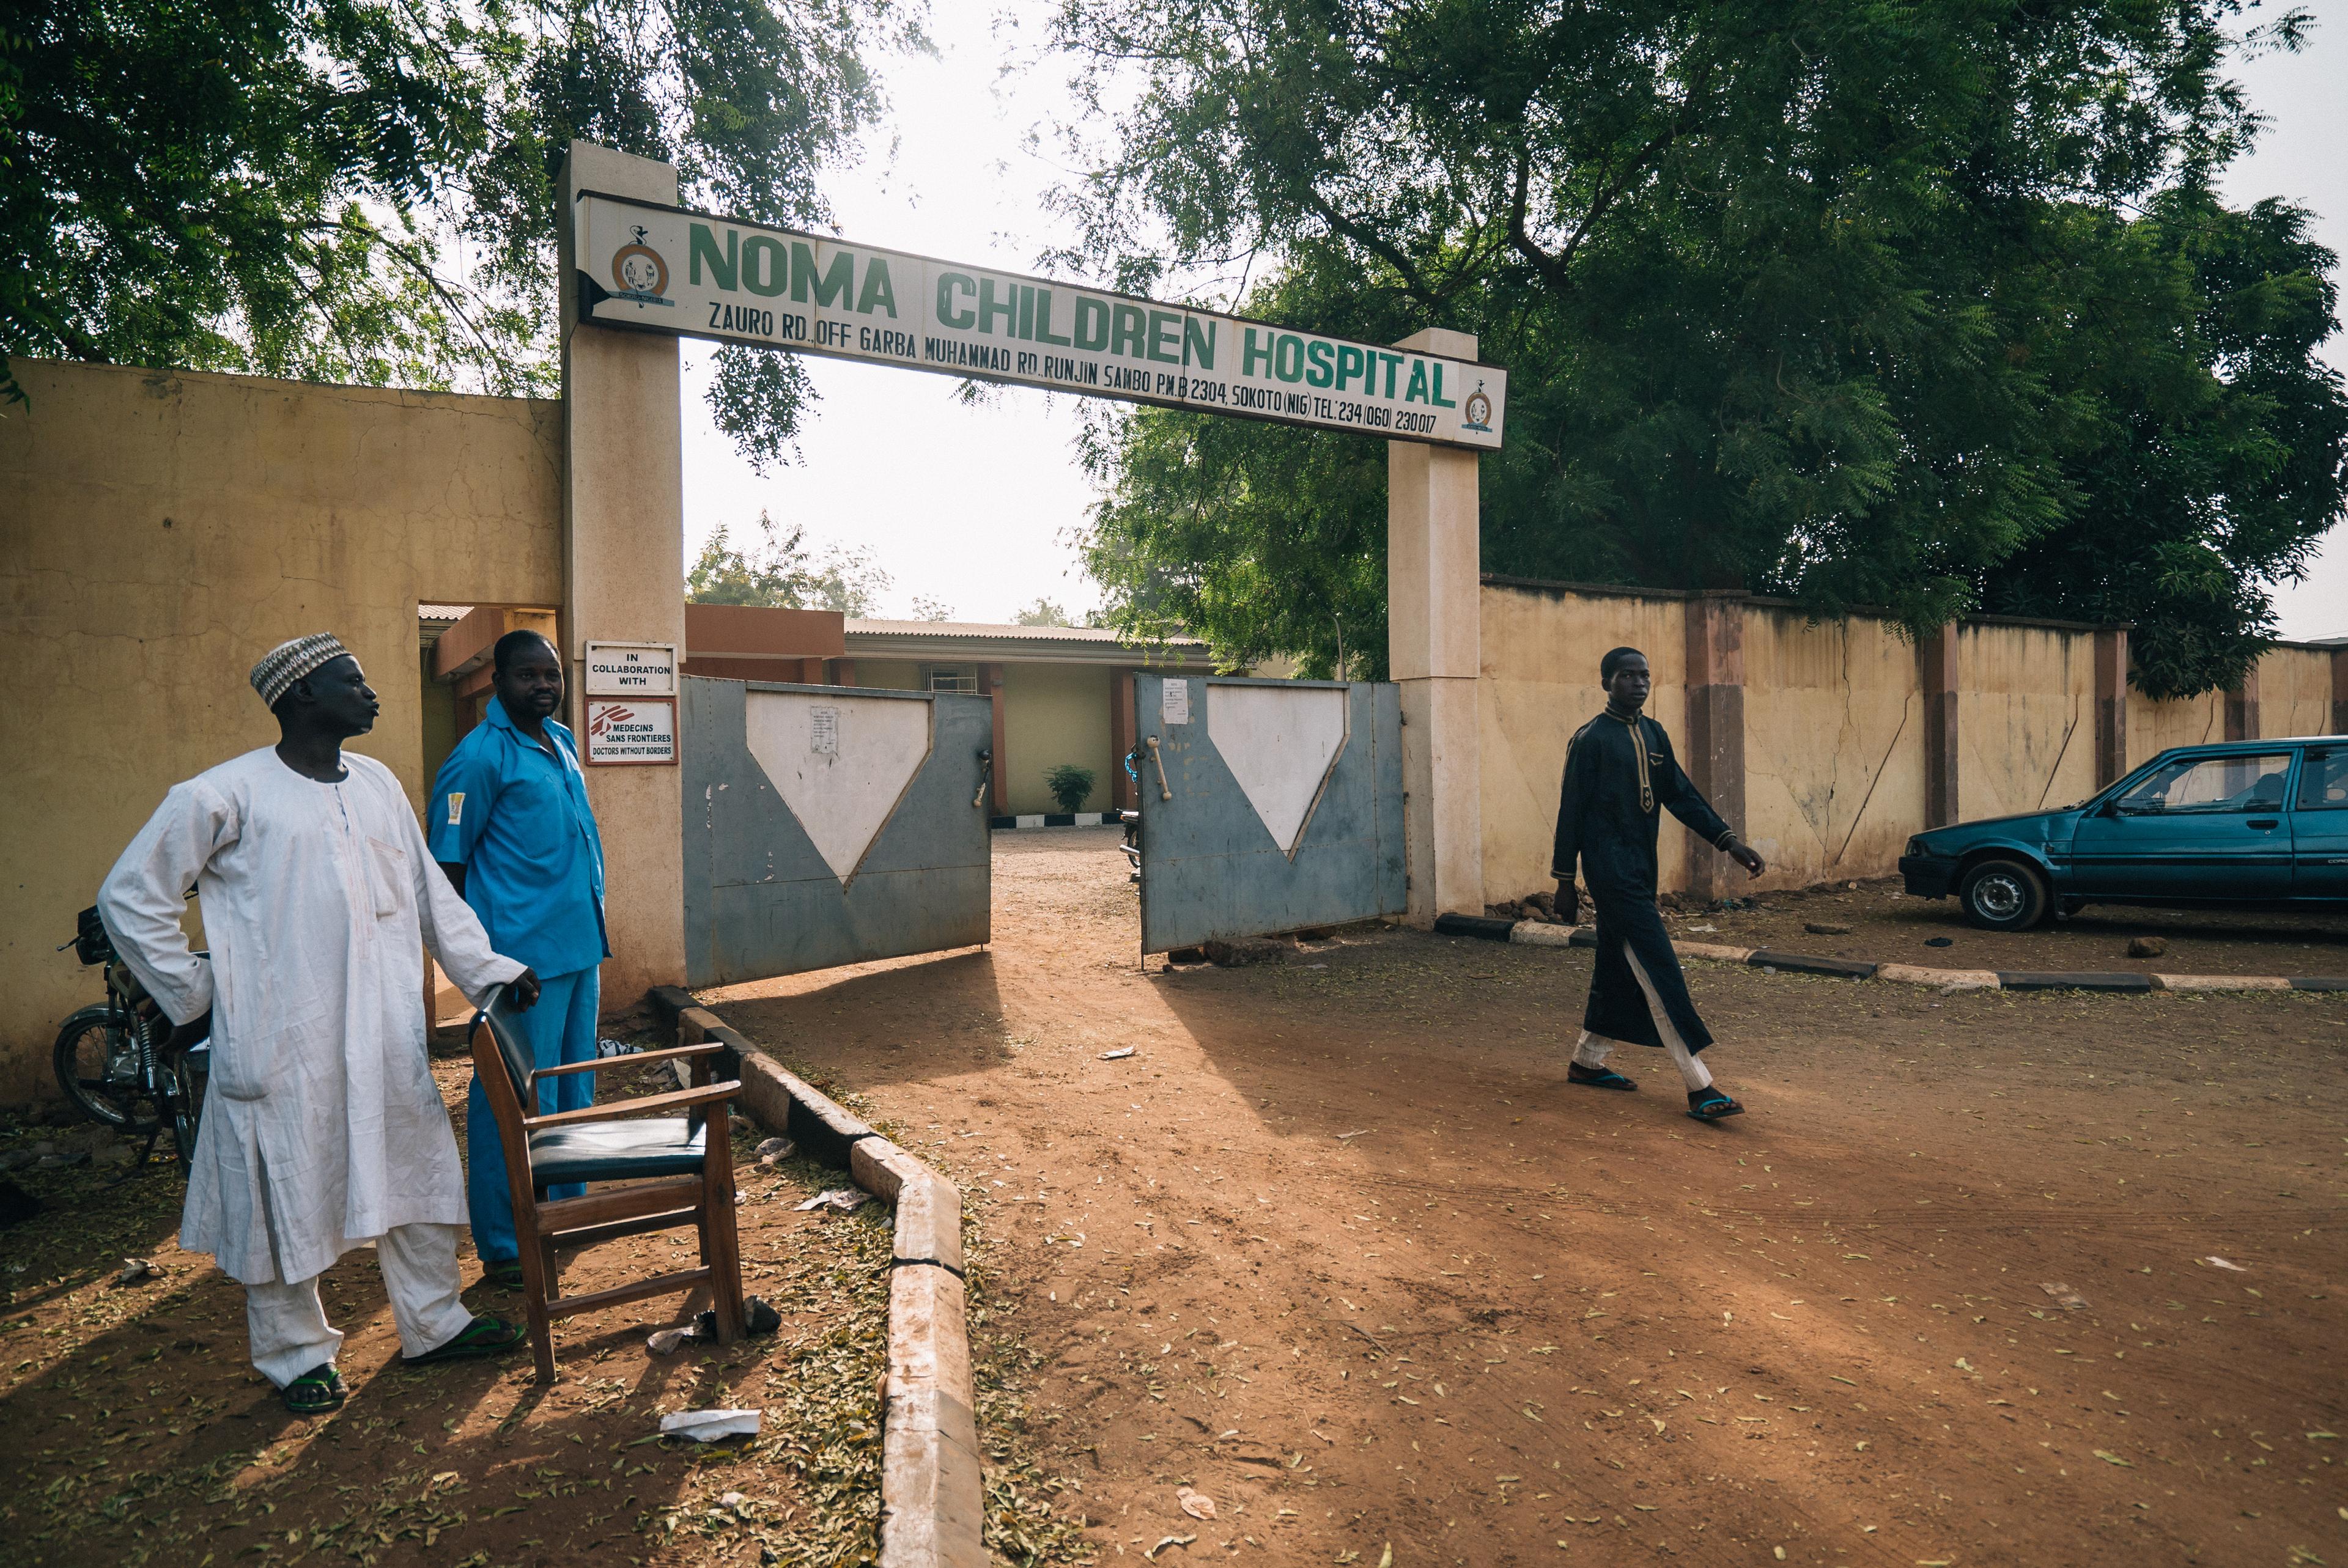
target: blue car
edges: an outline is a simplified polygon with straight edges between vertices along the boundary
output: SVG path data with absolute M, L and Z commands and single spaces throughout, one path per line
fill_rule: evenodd
M 2348 906 L 2348 735 L 2179 746 L 2164 752 L 2084 803 L 2056 810 L 1947 825 L 1912 837 L 1898 864 L 1909 895 L 1932 899 L 1955 895 L 1970 922 L 1985 929 L 2021 930 L 2088 904 L 2186 906 Z

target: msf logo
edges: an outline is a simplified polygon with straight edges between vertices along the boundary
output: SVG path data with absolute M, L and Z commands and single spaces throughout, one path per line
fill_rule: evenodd
M 671 306 L 675 302 L 664 296 L 670 271 L 663 255 L 646 243 L 647 232 L 643 226 L 633 227 L 633 241 L 616 250 L 610 266 L 617 298 L 641 303 Z

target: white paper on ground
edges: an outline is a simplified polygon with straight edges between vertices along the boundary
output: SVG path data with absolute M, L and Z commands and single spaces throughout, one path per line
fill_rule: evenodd
M 756 1409 L 711 1409 L 674 1412 L 662 1417 L 660 1426 L 662 1435 L 678 1435 L 704 1442 L 732 1436 L 758 1434 L 761 1427 L 762 1411 Z

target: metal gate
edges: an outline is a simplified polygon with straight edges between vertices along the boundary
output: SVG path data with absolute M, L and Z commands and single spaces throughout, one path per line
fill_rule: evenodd
M 990 937 L 990 839 L 984 794 L 993 729 L 990 701 L 967 695 L 685 678 L 680 705 L 685 829 L 685 907 L 687 983 L 695 989 L 986 942 Z
M 1278 932 L 1403 912 L 1406 896 L 1398 688 L 1392 684 L 1186 678 L 1136 674 L 1143 951 L 1159 952 L 1214 939 Z

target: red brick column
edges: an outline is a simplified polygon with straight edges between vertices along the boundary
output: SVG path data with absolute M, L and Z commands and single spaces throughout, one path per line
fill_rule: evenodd
M 2095 669 L 2093 687 L 2096 782 L 2098 788 L 2115 782 L 2127 771 L 2127 711 L 2128 630 L 2125 627 L 2099 630 L 2094 634 Z
M 1126 771 L 1125 758 L 1136 743 L 1136 720 L 1133 670 L 1117 667 L 1109 671 L 1109 729 L 1111 743 L 1110 799 L 1113 810 L 1138 810 L 1137 783 Z
M 1746 608 L 1742 593 L 1707 593 L 1688 601 L 1685 624 L 1685 768 L 1693 781 L 1724 819 L 1741 834 L 1746 826 L 1745 672 L 1742 642 Z M 1686 890 L 1706 899 L 1719 897 L 1727 886 L 1725 875 L 1731 864 L 1705 840 L 1688 833 Z
M 2260 693 L 2259 672 L 2254 663 L 2237 687 L 2225 694 L 2225 740 L 2231 741 L 2260 738 Z
M 1925 825 L 1929 827 L 1947 825 L 1959 820 L 1958 632 L 1955 626 L 1943 626 L 1919 647 L 1924 706 Z
M 994 815 L 1008 815 L 1007 793 L 1008 762 L 1005 751 L 1005 720 L 1003 665 L 991 662 L 979 665 L 979 675 L 982 691 L 989 696 L 992 705 L 992 781 L 991 809 Z

